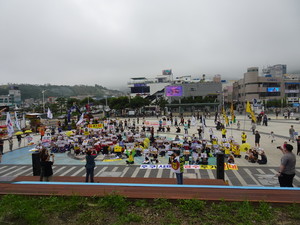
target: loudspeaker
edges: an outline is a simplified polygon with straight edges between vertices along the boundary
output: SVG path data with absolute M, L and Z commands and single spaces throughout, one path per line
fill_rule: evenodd
M 32 164 L 33 172 L 33 176 L 40 176 L 41 172 L 40 157 L 40 153 L 33 153 L 32 156 Z
M 223 179 L 224 181 L 224 154 L 222 153 L 218 153 L 216 156 L 217 164 L 216 175 L 217 179 Z

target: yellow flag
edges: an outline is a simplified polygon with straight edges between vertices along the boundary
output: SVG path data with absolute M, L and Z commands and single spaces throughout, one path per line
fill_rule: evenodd
M 223 117 L 227 116 L 226 115 L 225 108 L 223 106 L 222 111 Z
M 252 111 L 251 106 L 249 102 L 250 101 L 247 101 L 246 108 L 246 112 L 251 113 Z
M 231 109 L 230 107 L 231 115 L 231 120 L 233 123 L 235 119 L 234 110 L 233 103 L 231 103 Z
M 249 113 L 251 114 L 252 121 L 253 120 L 256 124 L 256 117 L 254 113 L 254 112 Z

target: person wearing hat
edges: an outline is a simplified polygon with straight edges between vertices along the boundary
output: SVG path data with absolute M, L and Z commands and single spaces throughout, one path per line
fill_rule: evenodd
M 296 158 L 295 154 L 292 153 L 293 147 L 292 145 L 288 144 L 286 144 L 283 149 L 281 146 L 276 147 L 282 151 L 283 155 L 281 159 L 281 164 L 277 175 L 279 181 L 280 187 L 293 187 L 293 179 L 295 175 Z

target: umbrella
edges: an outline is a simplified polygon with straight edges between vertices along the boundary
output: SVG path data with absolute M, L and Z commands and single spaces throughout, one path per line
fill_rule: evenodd
M 251 145 L 248 143 L 244 143 L 240 145 L 240 151 L 246 152 L 247 151 L 251 148 Z
M 16 135 L 22 135 L 24 133 L 21 131 L 19 131 L 14 134 Z
M 65 134 L 68 136 L 74 135 L 73 131 L 67 131 Z
M 27 134 L 28 133 L 32 133 L 32 131 L 30 130 L 25 130 L 27 131 L 23 132 Z

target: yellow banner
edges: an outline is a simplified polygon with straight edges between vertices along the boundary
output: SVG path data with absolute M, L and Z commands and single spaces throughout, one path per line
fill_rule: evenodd
M 114 147 L 114 152 L 122 152 L 122 147 L 117 145 Z
M 102 129 L 104 127 L 103 124 L 88 124 L 88 128 L 95 129 Z
M 235 164 L 231 164 L 227 163 L 227 166 L 228 170 L 238 170 L 238 166 Z
M 214 170 L 218 167 L 215 165 L 200 165 L 200 169 L 205 169 Z
M 111 162 L 123 160 L 121 159 L 117 158 L 119 159 L 115 158 L 117 159 L 106 159 L 102 161 L 105 162 Z

